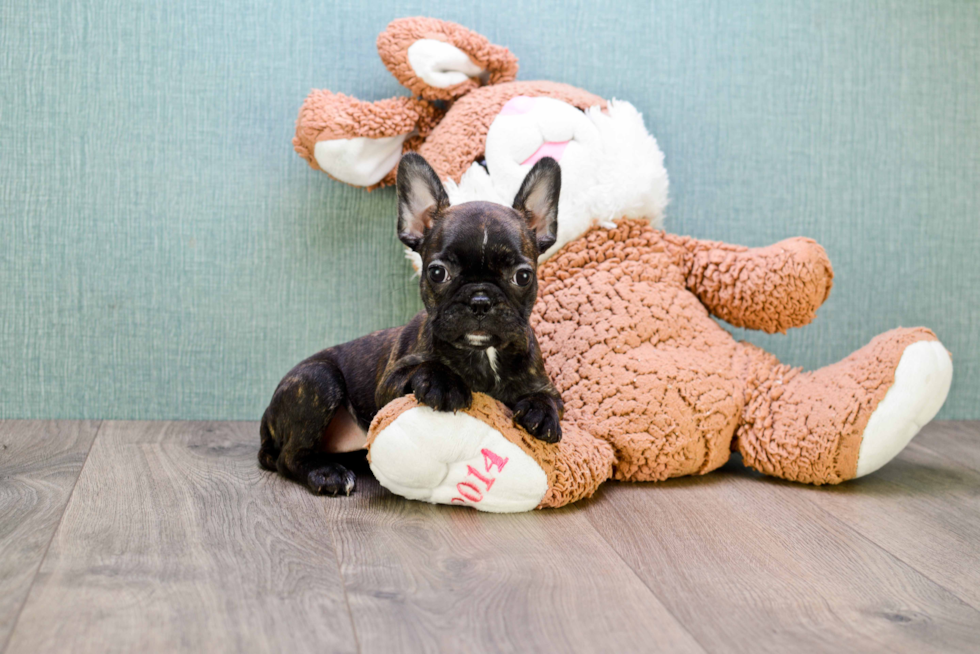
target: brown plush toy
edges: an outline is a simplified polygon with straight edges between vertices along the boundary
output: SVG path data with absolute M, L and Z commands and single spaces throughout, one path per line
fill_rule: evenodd
M 381 409 L 368 434 L 348 442 L 368 447 L 372 469 L 383 486 L 404 497 L 500 512 L 559 506 L 592 494 L 604 480 L 653 481 L 715 470 L 737 450 L 746 464 L 768 475 L 811 484 L 838 483 L 873 472 L 893 458 L 942 407 L 952 379 L 951 357 L 928 328 L 897 329 L 880 335 L 844 360 L 811 373 L 789 367 L 755 345 L 737 342 L 711 315 L 737 326 L 773 333 L 808 324 L 830 292 L 833 273 L 824 249 L 809 238 L 792 238 L 764 248 L 750 248 L 672 235 L 659 230 L 668 193 L 663 156 L 638 113 L 629 103 L 603 100 L 580 89 L 552 82 L 515 82 L 517 60 L 507 50 L 456 24 L 425 18 L 395 20 L 378 39 L 379 54 L 391 72 L 418 97 L 367 103 L 326 91 L 313 91 L 300 113 L 294 147 L 313 166 L 342 181 L 369 188 L 391 183 L 400 153 L 416 149 L 428 159 L 445 182 L 453 204 L 478 199 L 509 204 L 526 172 L 543 155 L 559 160 L 563 176 L 558 243 L 543 256 L 539 271 L 539 298 L 532 320 L 551 376 L 566 402 L 561 444 L 541 444 L 513 425 L 506 407 L 480 394 L 467 412 L 437 413 L 405 396 Z

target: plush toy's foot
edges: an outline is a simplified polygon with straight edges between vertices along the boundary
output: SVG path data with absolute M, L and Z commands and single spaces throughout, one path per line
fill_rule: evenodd
M 864 430 L 859 451 L 855 477 L 861 477 L 877 470 L 897 455 L 926 424 L 936 415 L 946 399 L 952 381 L 952 362 L 949 354 L 938 340 L 915 342 L 905 348 L 895 371 L 895 381 L 872 414 Z
M 746 464 L 766 474 L 804 483 L 833 484 L 874 472 L 898 454 L 925 423 L 932 419 L 944 402 L 950 386 L 953 366 L 949 355 L 930 330 L 919 328 L 893 330 L 882 334 L 839 363 L 806 374 L 778 363 L 773 356 L 749 344 L 743 345 L 751 387 L 735 442 Z
M 550 445 L 537 440 L 513 425 L 507 409 L 487 396 L 476 393 L 471 409 L 454 413 L 434 411 L 419 404 L 411 395 L 388 404 L 375 418 L 368 435 L 369 461 L 373 472 L 382 486 L 402 497 L 436 503 L 466 506 L 489 512 L 518 512 L 539 508 L 560 506 L 592 494 L 612 473 L 612 447 L 574 428 L 567 429 L 561 443 Z

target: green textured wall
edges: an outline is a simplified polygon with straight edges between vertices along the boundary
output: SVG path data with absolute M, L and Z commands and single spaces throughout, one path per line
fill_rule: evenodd
M 401 93 L 373 52 L 375 36 L 394 17 L 423 14 L 456 20 L 510 47 L 521 59 L 521 79 L 555 79 L 635 103 L 665 150 L 673 195 L 667 225 L 672 231 L 757 246 L 792 235 L 811 235 L 827 248 L 837 273 L 834 291 L 813 325 L 785 336 L 743 335 L 795 364 L 811 367 L 833 362 L 893 325 L 931 325 L 955 357 L 955 381 L 942 418 L 980 417 L 980 4 L 961 1 L 674 0 L 669 2 L 369 2 L 93 1 L 5 0 L 0 7 L 0 417 L 257 419 L 279 377 L 296 361 L 321 347 L 406 320 L 419 306 L 393 230 L 393 193 L 363 193 L 313 172 L 291 152 L 290 138 L 297 109 L 311 87 L 327 87 L 370 100 Z

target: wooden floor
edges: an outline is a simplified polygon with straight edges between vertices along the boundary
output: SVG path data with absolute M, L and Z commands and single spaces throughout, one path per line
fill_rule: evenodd
M 255 423 L 21 422 L 0 422 L 0 649 L 11 654 L 50 652 L 388 652 L 441 651 L 640 652 L 980 651 L 980 423 L 932 423 L 899 458 L 869 478 L 832 488 L 813 488 L 760 477 L 733 461 L 720 472 L 658 484 L 608 484 L 591 500 L 563 509 L 504 516 L 401 500 L 380 488 L 362 465 L 356 494 L 346 499 L 319 498 L 256 466 L 258 431 Z

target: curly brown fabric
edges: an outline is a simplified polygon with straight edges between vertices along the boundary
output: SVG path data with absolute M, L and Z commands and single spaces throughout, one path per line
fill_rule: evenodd
M 615 479 L 652 480 L 711 471 L 726 462 L 734 435 L 746 463 L 768 474 L 809 483 L 836 483 L 854 477 L 860 438 L 868 419 L 894 380 L 894 372 L 904 348 L 914 342 L 936 338 L 928 329 L 896 330 L 882 335 L 844 361 L 812 373 L 800 374 L 755 346 L 738 343 L 710 317 L 708 308 L 739 323 L 778 331 L 808 323 L 829 292 L 833 272 L 822 248 L 810 239 L 793 239 L 766 248 L 752 249 L 674 236 L 654 230 L 641 221 L 623 221 L 615 230 L 596 229 L 564 249 L 540 268 L 540 298 L 533 319 L 549 370 L 566 403 L 566 420 L 611 443 L 616 451 Z
M 517 59 L 505 48 L 491 44 L 486 38 L 457 24 L 430 18 L 407 18 L 393 21 L 378 39 L 379 54 L 392 74 L 420 98 L 400 97 L 366 103 L 348 95 L 313 89 L 301 107 L 293 140 L 294 150 L 316 170 L 321 170 L 313 156 L 317 141 L 363 137 L 378 138 L 410 133 L 402 148 L 403 152 L 417 151 L 429 161 L 442 179 L 452 179 L 459 182 L 462 175 L 484 152 L 487 130 L 504 105 L 515 96 L 548 97 L 564 101 L 582 110 L 595 106 L 606 108 L 606 100 L 576 87 L 548 81 L 513 82 L 517 72 Z M 446 41 L 465 51 L 473 61 L 488 71 L 488 87 L 473 79 L 446 89 L 434 89 L 418 79 L 407 60 L 407 48 L 422 37 Z M 367 190 L 395 184 L 396 168 Z M 452 120 L 442 122 L 450 107 L 431 103 L 427 100 L 456 100 L 452 105 Z
M 773 333 L 785 333 L 787 329 L 808 324 L 814 319 L 816 310 L 828 298 L 832 285 L 833 273 L 830 262 L 823 248 L 810 238 L 791 238 L 767 247 L 750 249 L 746 247 L 663 234 L 666 244 L 683 263 L 686 285 L 713 314 L 735 326 Z M 780 284 L 772 285 L 774 271 L 780 275 Z
M 424 107 L 420 110 L 415 132 L 408 137 L 403 144 L 402 153 L 415 152 L 419 149 L 434 128 L 442 120 L 446 113 L 445 109 L 426 103 L 419 103 Z M 387 174 L 378 184 L 368 187 L 368 191 L 387 186 L 395 186 L 397 178 L 397 164 Z
M 465 52 L 475 64 L 487 72 L 489 84 L 497 84 L 514 80 L 518 71 L 518 59 L 507 48 L 493 44 L 485 37 L 455 23 L 427 17 L 413 17 L 394 20 L 377 38 L 377 48 L 382 61 L 394 77 L 414 94 L 428 100 L 452 100 L 481 86 L 481 80 L 471 79 L 447 88 L 431 87 L 417 76 L 408 61 L 408 48 L 418 40 L 431 39 L 447 42 Z
M 618 458 L 613 475 L 620 480 L 651 481 L 689 474 L 703 474 L 725 463 L 742 408 L 741 386 L 731 362 L 737 346 L 731 336 L 713 321 L 702 303 L 685 288 L 686 267 L 664 240 L 664 233 L 653 230 L 643 221 L 622 221 L 615 230 L 597 229 L 569 245 L 541 267 L 539 300 L 532 318 L 551 375 L 566 404 L 565 420 L 612 444 Z

